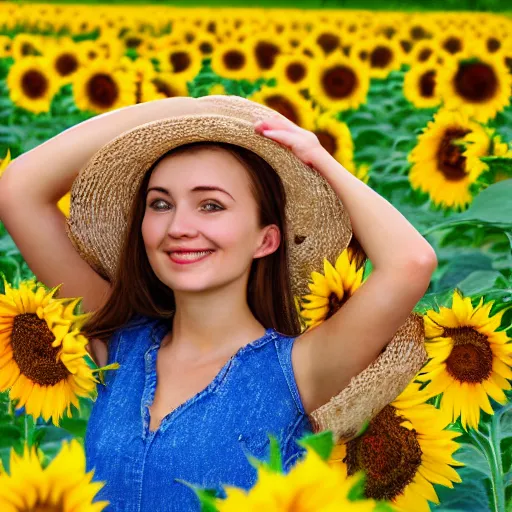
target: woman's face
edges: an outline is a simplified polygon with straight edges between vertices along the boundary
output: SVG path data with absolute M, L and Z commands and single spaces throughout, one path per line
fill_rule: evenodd
M 158 278 L 176 293 L 180 291 L 199 291 L 222 286 L 248 275 L 253 258 L 265 256 L 275 251 L 279 244 L 279 228 L 275 225 L 259 228 L 257 204 L 250 190 L 250 179 L 243 165 L 229 152 L 215 148 L 202 148 L 197 151 L 171 155 L 165 158 L 155 167 L 148 184 L 142 228 L 142 235 L 149 262 Z M 173 257 L 184 258 L 189 255 L 168 254 L 179 249 L 190 251 L 207 250 L 212 252 L 203 259 L 187 259 L 190 263 L 181 264 L 173 261 Z M 201 190 L 200 187 L 217 187 L 224 190 Z

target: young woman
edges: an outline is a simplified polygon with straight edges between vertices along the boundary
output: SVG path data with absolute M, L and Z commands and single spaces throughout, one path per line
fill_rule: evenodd
M 291 288 L 287 241 L 287 196 L 281 180 L 269 163 L 248 148 L 240 146 L 234 133 L 231 142 L 195 141 L 162 153 L 145 172 L 137 187 L 116 181 L 118 187 L 132 191 L 127 228 L 111 280 L 81 255 L 66 233 L 66 220 L 56 206 L 91 157 L 119 134 L 156 120 L 202 111 L 193 98 L 173 98 L 124 108 L 81 123 L 14 160 L 0 181 L 0 217 L 36 277 L 50 287 L 64 282 L 59 296 L 81 297 L 84 311 L 94 312 L 84 331 L 91 341 L 89 351 L 99 366 L 118 361 L 121 369 L 107 373 L 106 387 L 100 386 L 87 429 L 86 446 L 88 469 L 95 469 L 95 480 L 107 481 L 97 498 L 110 501 L 109 510 L 199 510 L 199 503 L 192 490 L 178 480 L 216 489 L 222 497 L 222 483 L 250 489 L 257 476 L 246 455 L 264 458 L 269 452 L 268 432 L 279 438 L 286 472 L 304 452 L 294 441 L 312 429 L 308 416 L 340 391 L 377 357 L 426 291 L 437 262 L 432 248 L 394 207 L 342 167 L 319 143 L 318 137 L 281 116 L 271 116 L 253 125 L 258 136 L 277 142 L 326 179 L 349 213 L 353 232 L 373 264 L 373 272 L 357 292 L 330 319 L 301 335 Z M 108 194 L 108 201 L 116 201 L 116 194 Z

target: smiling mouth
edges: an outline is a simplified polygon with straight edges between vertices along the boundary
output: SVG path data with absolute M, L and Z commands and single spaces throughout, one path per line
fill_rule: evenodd
M 213 249 L 209 251 L 191 252 L 174 252 L 168 253 L 169 257 L 173 262 L 180 263 L 189 263 L 199 261 L 204 259 L 214 252 Z

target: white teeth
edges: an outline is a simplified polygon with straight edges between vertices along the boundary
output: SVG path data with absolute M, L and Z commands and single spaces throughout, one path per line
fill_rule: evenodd
M 172 253 L 173 255 L 179 259 L 183 259 L 190 260 L 197 259 L 211 253 L 213 251 L 203 251 L 201 252 L 194 252 L 182 253 L 184 252 L 176 253 Z

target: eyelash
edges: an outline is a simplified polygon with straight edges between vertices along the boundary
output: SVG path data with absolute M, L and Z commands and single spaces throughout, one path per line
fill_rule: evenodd
M 218 207 L 216 208 L 218 209 L 210 210 L 208 211 L 212 212 L 225 210 L 224 209 L 224 208 L 217 204 L 212 202 L 209 202 L 202 206 L 211 205 Z M 167 202 L 161 199 L 156 199 L 152 201 L 149 206 L 156 211 L 163 211 L 163 210 L 156 208 L 154 208 L 154 204 L 160 202 Z

